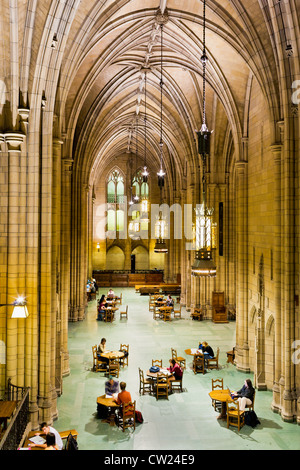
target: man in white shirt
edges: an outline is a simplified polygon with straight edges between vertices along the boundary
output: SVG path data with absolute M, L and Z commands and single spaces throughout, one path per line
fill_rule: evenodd
M 59 450 L 62 450 L 63 448 L 63 442 L 59 433 L 57 430 L 50 426 L 45 422 L 44 421 L 41 425 L 41 431 L 40 433 L 36 433 L 36 435 L 41 435 L 45 434 L 46 435 L 49 433 L 53 433 L 55 436 L 55 443 Z M 29 446 L 34 447 L 47 447 L 47 445 L 45 444 L 32 444 Z

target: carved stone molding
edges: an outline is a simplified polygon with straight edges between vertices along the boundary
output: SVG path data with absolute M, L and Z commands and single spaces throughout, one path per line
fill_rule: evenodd
M 166 9 L 164 13 L 163 14 L 159 8 L 156 15 L 156 21 L 158 25 L 163 25 L 167 24 L 169 20 L 169 16 L 167 11 Z
M 24 141 L 24 139 L 25 135 L 23 133 L 13 132 L 9 132 L 4 134 L 5 141 L 7 145 L 7 149 L 9 153 L 12 152 L 21 152 L 21 146 Z

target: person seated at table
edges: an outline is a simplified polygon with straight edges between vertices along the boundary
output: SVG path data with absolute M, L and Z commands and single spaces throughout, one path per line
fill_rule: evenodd
M 46 443 L 42 444 L 33 444 L 35 443 L 30 444 L 30 447 L 37 447 L 46 448 L 47 446 L 47 436 L 50 432 L 54 437 L 54 443 L 57 447 L 59 451 L 63 449 L 63 442 L 61 437 L 58 431 L 54 428 L 50 426 L 48 426 L 46 422 L 43 422 L 40 427 L 41 431 L 41 432 L 36 433 L 35 435 L 45 435 L 46 437 Z
M 239 391 L 232 393 L 232 398 L 236 400 L 236 397 L 239 404 L 239 410 L 244 411 L 246 407 L 252 404 L 253 398 L 255 391 L 255 390 L 250 379 L 246 379 L 243 386 Z
M 116 412 L 116 423 L 118 426 L 120 419 L 121 419 L 123 414 L 122 407 L 123 405 L 127 403 L 132 402 L 131 395 L 126 389 L 126 383 L 121 381 L 120 386 L 121 392 L 120 392 L 115 400 L 114 400 L 120 407 Z
M 107 363 L 107 364 L 109 363 L 109 359 L 105 357 L 102 356 L 103 353 L 108 352 L 107 348 L 106 350 L 106 338 L 102 338 L 100 343 L 98 347 L 98 356 L 100 356 L 102 361 Z
M 105 394 L 112 397 L 117 395 L 119 392 L 119 382 L 115 380 L 114 380 L 113 376 L 110 375 L 108 379 L 109 380 L 105 382 Z
M 179 380 L 182 378 L 183 372 L 179 365 L 175 360 L 176 359 L 170 359 L 169 361 L 170 365 L 171 366 L 166 369 L 172 374 L 168 377 L 168 381 Z
M 60 449 L 59 449 L 56 443 L 56 439 L 54 434 L 50 432 L 46 436 L 46 445 L 45 449 L 46 451 L 51 450 L 62 450 Z
M 174 307 L 174 301 L 171 296 L 170 293 L 167 297 L 166 305 L 169 307 Z
M 210 347 L 206 341 L 202 342 L 200 342 L 198 350 L 202 350 L 202 353 L 206 356 L 204 357 L 209 358 L 211 359 L 215 357 L 214 354 L 214 352 L 211 346 Z
M 115 402 L 119 405 L 123 405 L 123 404 L 131 402 L 131 394 L 126 389 L 126 383 L 121 381 L 120 386 L 121 391 L 118 395 L 116 400 L 115 398 Z
M 102 295 L 100 300 L 98 304 L 98 315 L 97 319 L 98 321 L 102 321 L 104 317 L 106 305 L 106 299 L 105 295 Z
M 113 299 L 115 296 L 115 294 L 113 290 L 111 289 L 109 289 L 107 296 L 108 299 Z

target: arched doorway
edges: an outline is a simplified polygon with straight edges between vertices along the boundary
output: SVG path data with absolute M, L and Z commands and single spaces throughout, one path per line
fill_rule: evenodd
M 140 245 L 139 245 L 132 251 L 132 255 L 135 256 L 135 267 L 136 271 L 145 270 L 149 270 L 149 255 L 148 251 L 144 246 Z
M 117 271 L 122 270 L 124 270 L 125 266 L 125 255 L 122 249 L 121 248 L 117 246 L 112 246 L 108 251 L 106 257 L 106 270 L 110 271 L 111 270 Z

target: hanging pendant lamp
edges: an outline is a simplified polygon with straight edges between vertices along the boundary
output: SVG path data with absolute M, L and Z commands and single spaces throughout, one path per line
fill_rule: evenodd
M 208 129 L 206 122 L 206 68 L 208 60 L 206 52 L 206 1 L 204 0 L 203 7 L 203 53 L 201 58 L 201 62 L 203 67 L 203 120 L 201 129 L 198 133 L 198 152 L 201 157 L 203 169 L 203 177 L 202 181 L 203 189 L 203 203 L 200 210 L 196 214 L 196 254 L 194 262 L 192 266 L 192 275 L 199 277 L 215 277 L 217 273 L 217 268 L 212 257 L 212 218 L 213 210 L 208 208 L 206 204 L 206 162 L 210 152 L 210 141 L 211 133 Z
M 164 86 L 163 79 L 163 24 L 161 24 L 161 79 L 160 83 L 161 93 L 161 125 L 160 148 L 160 169 L 158 173 L 158 185 L 160 189 L 160 199 L 162 205 L 162 188 L 164 187 L 165 173 L 163 169 L 163 84 Z M 168 254 L 168 248 L 165 240 L 167 233 L 167 228 L 166 221 L 163 216 L 161 211 L 155 226 L 156 236 L 156 243 L 154 249 L 154 253 L 159 253 Z

